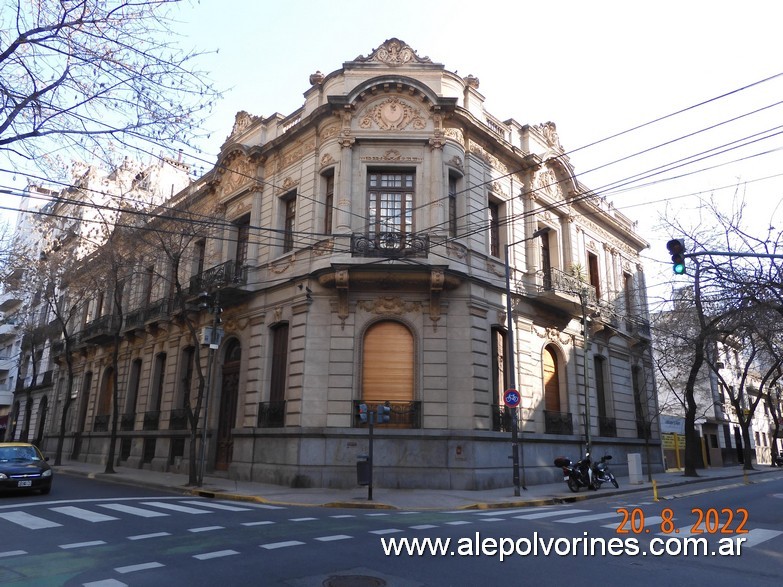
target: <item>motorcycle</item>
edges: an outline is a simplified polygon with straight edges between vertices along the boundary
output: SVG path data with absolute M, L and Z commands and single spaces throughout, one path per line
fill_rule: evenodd
M 608 461 L 612 459 L 611 455 L 604 455 L 599 462 L 593 465 L 595 478 L 597 479 L 599 484 L 607 482 L 611 482 L 615 488 L 619 488 L 619 484 L 609 468 Z
M 597 462 L 593 462 L 588 452 L 584 458 L 574 463 L 570 459 L 563 457 L 559 457 L 555 459 L 554 464 L 562 469 L 565 481 L 571 491 L 577 493 L 581 487 L 586 487 L 593 490 L 598 490 L 604 482 L 611 482 L 615 488 L 619 488 L 619 484 L 609 468 L 608 461 L 612 459 L 611 455 L 605 455 Z
M 593 490 L 597 490 L 600 484 L 594 477 L 594 473 L 591 459 L 588 452 L 584 458 L 574 463 L 569 459 L 565 457 L 559 457 L 555 459 L 554 465 L 561 468 L 564 476 L 564 480 L 572 492 L 578 492 L 581 487 L 586 487 Z

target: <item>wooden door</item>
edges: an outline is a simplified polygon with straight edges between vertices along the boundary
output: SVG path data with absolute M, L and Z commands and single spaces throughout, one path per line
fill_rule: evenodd
M 233 440 L 232 431 L 235 425 L 239 384 L 241 350 L 238 341 L 231 341 L 226 351 L 226 359 L 223 367 L 216 444 L 215 470 L 226 471 L 232 461 L 233 451 Z

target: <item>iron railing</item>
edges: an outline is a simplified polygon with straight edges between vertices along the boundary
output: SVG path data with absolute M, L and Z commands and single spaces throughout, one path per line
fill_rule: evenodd
M 584 297 L 586 305 L 596 306 L 598 303 L 595 287 L 583 281 L 578 277 L 567 273 L 555 268 L 551 268 L 547 270 L 542 270 L 537 272 L 539 288 L 540 291 L 551 291 Z
M 143 426 L 143 430 L 159 430 L 160 411 L 149 411 L 144 413 Z
M 229 285 L 245 285 L 247 282 L 248 267 L 245 265 L 237 266 L 235 261 L 227 261 L 191 277 L 189 287 L 188 293 L 194 295 L 204 291 L 209 291 L 216 288 Z
M 502 432 L 512 432 L 512 426 L 514 409 L 504 405 L 492 405 L 492 430 Z M 519 422 L 519 413 L 517 410 L 517 417 Z
M 110 414 L 104 414 L 100 415 L 96 415 L 94 420 L 93 431 L 96 432 L 107 432 L 109 426 Z
M 285 423 L 286 405 L 286 401 L 274 401 L 270 402 L 260 402 L 258 406 L 257 427 L 262 428 L 269 428 L 284 427 Z
M 421 428 L 421 402 L 416 401 L 410 402 L 369 402 L 358 400 L 354 402 L 354 426 L 360 426 L 364 425 L 359 416 L 359 406 L 364 403 L 367 407 L 368 412 L 377 412 L 377 408 L 382 405 L 390 407 L 389 422 L 380 425 L 389 427 L 418 429 Z
M 352 234 L 351 239 L 351 250 L 352 256 L 369 257 L 427 257 L 429 249 L 429 236 L 425 234 L 398 232 L 381 232 L 368 234 Z
M 599 435 L 607 437 L 617 437 L 616 419 L 609 417 L 600 417 L 600 415 L 598 419 L 599 425 Z
M 573 434 L 573 424 L 571 412 L 563 412 L 546 410 L 544 411 L 545 423 L 545 433 L 550 434 L 555 434 L 568 435 Z
M 187 430 L 188 420 L 187 408 L 179 408 L 171 410 L 169 420 L 169 430 Z

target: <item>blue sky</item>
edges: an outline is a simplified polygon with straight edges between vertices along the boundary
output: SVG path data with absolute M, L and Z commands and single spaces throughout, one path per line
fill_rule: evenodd
M 630 155 L 783 100 L 783 76 L 604 142 L 609 137 L 783 72 L 779 32 L 783 4 L 770 0 L 735 3 L 702 0 L 641 2 L 561 0 L 557 2 L 484 0 L 480 2 L 401 0 L 379 3 L 351 0 L 331 3 L 299 0 L 195 0 L 180 7 L 176 27 L 185 46 L 219 52 L 204 59 L 203 66 L 226 95 L 209 120 L 211 140 L 202 144 L 203 154 L 185 153 L 208 170 L 232 126 L 236 111 L 245 110 L 255 115 L 288 114 L 301 106 L 311 72 L 331 72 L 358 55 L 366 55 L 387 39 L 396 36 L 450 71 L 478 76 L 489 112 L 502 119 L 513 118 L 522 124 L 556 122 L 561 142 L 585 185 L 598 190 L 662 164 L 776 127 L 782 120 L 783 106 L 772 107 L 754 115 L 615 164 Z M 730 202 L 738 182 L 750 201 L 759 203 L 758 219 L 763 225 L 783 192 L 783 179 L 753 181 L 783 171 L 783 135 L 650 178 L 654 186 L 621 191 L 606 190 L 608 199 L 635 221 L 652 247 L 644 255 L 665 262 L 665 234 L 656 232 L 657 218 L 666 205 L 689 206 L 691 192 L 714 193 Z M 692 170 L 715 166 L 712 170 L 694 174 Z

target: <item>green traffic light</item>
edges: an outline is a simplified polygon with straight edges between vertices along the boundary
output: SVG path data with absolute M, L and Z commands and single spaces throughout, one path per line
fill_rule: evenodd
M 674 273 L 678 275 L 682 275 L 685 274 L 685 265 L 682 263 L 677 263 L 673 265 L 673 269 Z

